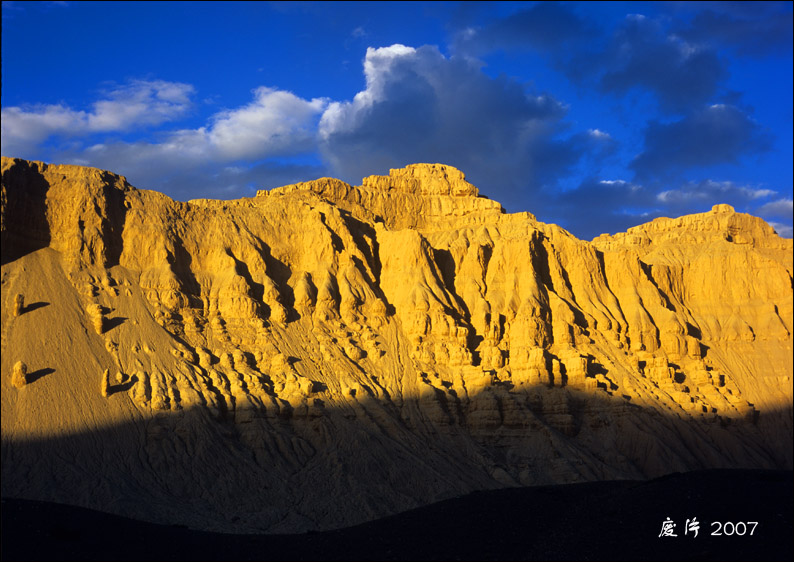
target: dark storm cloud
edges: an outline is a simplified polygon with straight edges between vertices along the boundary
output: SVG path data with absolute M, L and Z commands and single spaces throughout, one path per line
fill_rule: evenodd
M 544 192 L 533 210 L 540 221 L 558 224 L 569 230 L 580 239 L 589 240 L 603 233 L 613 233 L 622 231 L 662 215 L 661 207 L 657 202 L 653 193 L 639 184 L 620 180 L 601 180 L 590 176 L 574 189 L 561 192 Z
M 680 36 L 691 42 L 706 42 L 715 43 L 735 49 L 738 54 L 752 56 L 764 56 L 770 54 L 790 53 L 792 48 L 792 28 L 794 27 L 790 3 L 770 2 L 765 3 L 755 2 L 751 3 L 709 3 L 704 11 L 695 14 L 691 22 L 677 31 Z
M 782 193 L 762 186 L 740 184 L 732 181 L 718 181 L 710 179 L 679 182 L 665 188 L 651 187 L 637 183 L 620 180 L 601 180 L 596 177 L 589 177 L 572 190 L 542 192 L 533 210 L 541 221 L 560 224 L 581 239 L 591 239 L 602 233 L 617 233 L 662 216 L 673 217 L 709 211 L 714 205 L 725 203 L 732 205 L 740 212 L 749 212 L 770 220 L 778 220 L 782 222 L 771 222 L 781 235 L 791 237 L 791 215 L 792 203 L 790 199 L 780 199 Z
M 761 130 L 759 125 L 737 107 L 723 104 L 717 104 L 691 114 L 677 121 L 668 124 L 652 121 L 645 130 L 644 151 L 630 163 L 638 178 L 642 180 L 652 177 L 663 179 L 689 169 L 728 163 L 738 163 L 743 156 L 765 150 L 770 147 L 770 140 Z
M 599 85 L 602 91 L 622 95 L 637 87 L 651 92 L 657 97 L 661 109 L 666 112 L 683 112 L 694 105 L 699 105 L 711 100 L 715 94 L 721 81 L 727 77 L 727 71 L 715 51 L 704 45 L 693 45 L 674 35 L 670 35 L 662 24 L 640 15 L 627 16 L 622 26 L 615 33 L 604 52 L 579 59 L 578 64 L 589 64 L 591 69 L 597 72 L 601 70 Z
M 693 40 L 675 32 L 667 18 L 656 19 L 639 14 L 630 14 L 612 31 L 599 27 L 593 18 L 582 17 L 565 6 L 555 3 L 542 2 L 495 21 L 481 28 L 465 27 L 457 33 L 455 43 L 457 51 L 478 56 L 493 50 L 530 48 L 547 57 L 551 65 L 565 73 L 574 82 L 616 96 L 622 96 L 634 90 L 651 92 L 656 98 L 662 111 L 670 113 L 682 113 L 693 107 L 713 100 L 728 73 L 712 42 L 697 34 L 705 31 L 702 26 L 715 24 L 704 15 L 702 25 L 687 28 Z
M 349 181 L 358 181 L 363 175 L 416 162 L 442 162 L 458 167 L 489 197 L 500 198 L 507 204 L 519 187 L 531 190 L 565 175 L 587 150 L 587 145 L 574 136 L 565 137 L 565 106 L 549 95 L 527 92 L 524 86 L 508 78 L 490 78 L 468 59 L 447 58 L 434 47 L 412 48 L 394 45 L 386 48 L 368 50 L 364 65 L 368 89 L 358 93 L 351 102 L 330 104 L 321 121 L 320 132 L 323 153 L 336 172 Z
M 519 48 L 527 46 L 538 49 L 555 49 L 568 42 L 590 37 L 595 34 L 595 29 L 587 22 L 565 7 L 555 2 L 540 2 L 531 7 L 514 13 L 504 18 L 495 20 L 481 29 L 466 28 L 458 34 L 456 41 L 458 50 L 480 52 L 503 48 Z

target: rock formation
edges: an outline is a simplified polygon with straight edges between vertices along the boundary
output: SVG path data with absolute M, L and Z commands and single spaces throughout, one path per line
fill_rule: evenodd
M 19 360 L 13 367 L 11 379 L 11 384 L 15 387 L 19 389 L 23 388 L 27 383 L 27 366 Z
M 417 164 L 364 179 L 361 187 L 328 178 L 258 192 L 254 199 L 176 202 L 159 193 L 134 188 L 122 177 L 97 169 L 2 159 L 2 495 L 68 503 L 156 521 L 230 532 L 293 531 L 341 527 L 482 488 L 644 477 L 702 468 L 792 468 L 792 241 L 781 238 L 763 221 L 720 204 L 706 213 L 653 222 L 586 242 L 527 213 L 507 214 L 449 166 Z M 15 360 L 32 366 L 24 393 L 11 388 Z M 40 304 L 19 315 L 16 293 Z
M 14 298 L 13 304 L 12 315 L 14 316 L 18 316 L 23 313 L 24 309 L 24 296 L 21 294 L 17 294 Z

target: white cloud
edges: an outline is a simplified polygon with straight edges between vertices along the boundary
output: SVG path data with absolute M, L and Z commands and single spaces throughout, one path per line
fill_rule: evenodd
M 778 222 L 768 222 L 782 238 L 790 238 L 794 237 L 794 227 Z
M 326 99 L 315 99 L 308 101 L 288 92 L 260 86 L 255 92 L 255 101 L 235 110 L 221 112 L 214 117 L 212 126 L 207 131 L 201 130 L 218 158 L 222 160 L 248 158 L 292 151 L 302 144 L 312 144 L 317 126 L 317 119 L 329 103 Z
M 593 138 L 599 140 L 609 140 L 612 138 L 609 134 L 598 129 L 589 129 L 588 134 Z
M 173 120 L 185 114 L 191 105 L 191 96 L 194 92 L 193 86 L 174 82 L 137 80 L 106 92 L 106 97 L 93 103 L 90 111 L 76 110 L 61 104 L 35 105 L 27 107 L 14 106 L 2 109 L 2 139 L 5 154 L 14 155 L 14 151 L 29 149 L 52 136 L 75 136 L 99 132 L 125 131 L 142 126 L 152 126 Z
M 19 107 L 2 108 L 2 119 L 0 123 L 3 148 L 4 154 L 13 155 L 13 147 L 34 145 L 54 134 L 73 131 L 83 127 L 87 122 L 87 116 L 85 112 L 72 110 L 62 105 L 38 105 L 26 110 Z
M 195 92 L 192 85 L 162 81 L 146 81 L 138 80 L 109 92 L 108 99 L 98 101 L 94 104 L 92 112 L 87 115 L 86 127 L 90 132 L 109 131 L 123 131 L 143 125 L 156 125 L 173 120 L 185 114 L 191 105 L 190 97 Z
M 87 149 L 95 159 L 100 160 L 106 165 L 125 165 L 133 162 L 150 161 L 170 162 L 169 168 L 183 168 L 209 162 L 225 163 L 241 160 L 252 160 L 311 151 L 316 148 L 316 132 L 318 119 L 327 105 L 327 99 L 305 100 L 289 92 L 266 87 L 254 89 L 254 100 L 241 107 L 216 113 L 210 120 L 208 125 L 194 129 L 177 130 L 167 134 L 160 143 L 139 142 L 131 143 L 96 144 Z
M 290 162 L 290 157 L 312 154 L 317 150 L 317 128 L 319 119 L 328 102 L 324 99 L 305 100 L 289 92 L 261 86 L 252 92 L 252 100 L 243 106 L 218 112 L 207 120 L 206 125 L 192 129 L 183 129 L 161 132 L 157 142 L 145 141 L 125 142 L 121 141 L 97 143 L 87 147 L 60 151 L 57 161 L 95 166 L 126 175 L 133 185 L 159 190 L 179 199 L 202 197 L 222 198 L 248 196 L 258 187 L 271 187 L 304 180 L 308 177 L 327 175 L 316 163 Z M 275 161 L 286 156 L 287 162 Z
M 792 215 L 794 212 L 794 201 L 790 199 L 780 199 L 778 200 L 769 202 L 763 205 L 756 210 L 756 213 L 762 216 L 766 216 L 785 217 L 791 219 Z
M 366 89 L 357 93 L 351 102 L 334 102 L 330 103 L 322 116 L 319 126 L 319 136 L 326 141 L 332 134 L 354 129 L 357 125 L 363 112 L 386 97 L 385 89 L 391 69 L 396 60 L 416 54 L 416 49 L 399 44 L 386 47 L 376 48 L 368 47 L 364 62 L 364 72 L 366 80 Z
M 753 200 L 761 199 L 775 195 L 777 192 L 767 189 L 762 189 L 738 185 L 729 181 L 720 182 L 708 179 L 700 182 L 689 182 L 679 189 L 662 191 L 656 197 L 658 201 L 668 204 L 677 204 L 682 203 L 712 200 L 716 197 L 736 199 Z

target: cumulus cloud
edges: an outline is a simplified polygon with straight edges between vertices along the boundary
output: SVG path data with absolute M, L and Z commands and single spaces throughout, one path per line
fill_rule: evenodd
M 195 129 L 183 129 L 166 134 L 163 140 L 157 143 L 117 143 L 113 145 L 95 145 L 88 149 L 96 157 L 107 151 L 140 153 L 147 159 L 161 155 L 168 158 L 176 158 L 190 162 L 207 160 L 221 162 L 292 154 L 313 149 L 317 121 L 327 102 L 321 99 L 305 100 L 285 91 L 264 87 L 260 87 L 253 92 L 255 100 L 237 109 L 220 111 L 211 118 L 209 125 Z
M 383 170 L 416 162 L 444 162 L 461 168 L 491 196 L 507 195 L 519 186 L 536 187 L 564 174 L 582 155 L 584 148 L 572 140 L 561 136 L 566 106 L 547 94 L 527 92 L 525 86 L 505 77 L 489 78 L 473 60 L 456 57 L 447 58 L 431 45 L 414 49 L 400 44 L 378 49 L 368 48 L 364 63 L 366 87 L 350 101 L 330 103 L 320 122 L 319 132 L 322 153 L 337 174 L 350 181 L 356 181 L 375 170 Z
M 24 107 L 13 106 L 2 109 L 2 140 L 5 153 L 14 154 L 27 150 L 52 136 L 76 136 L 99 132 L 126 131 L 130 129 L 156 125 L 179 118 L 189 110 L 194 89 L 191 85 L 176 82 L 137 80 L 107 91 L 104 98 L 94 102 L 88 111 L 74 109 L 62 104 L 36 105 Z
M 203 170 L 207 177 L 199 182 L 206 185 L 210 165 L 242 169 L 263 166 L 259 179 L 283 178 L 288 182 L 303 179 L 290 174 L 296 170 L 311 171 L 310 176 L 331 175 L 356 183 L 364 176 L 415 162 L 442 162 L 459 167 L 485 193 L 515 210 L 525 208 L 528 195 L 564 176 L 587 154 L 599 154 L 611 150 L 615 141 L 605 132 L 594 129 L 571 134 L 565 129 L 566 106 L 549 95 L 528 91 L 524 85 L 505 77 L 491 78 L 484 73 L 475 61 L 442 55 L 436 46 L 413 47 L 396 45 L 368 49 L 362 65 L 367 86 L 350 100 L 304 99 L 286 91 L 263 87 L 254 91 L 251 103 L 217 113 L 202 127 L 160 133 L 157 140 L 101 143 L 69 153 L 72 162 L 84 161 L 124 173 L 141 184 L 168 190 L 171 194 L 186 193 L 196 180 L 194 170 Z M 225 174 L 220 180 L 248 186 L 255 176 Z M 275 159 L 292 159 L 296 164 L 276 174 Z
M 660 216 L 699 212 L 723 202 L 778 220 L 784 233 L 791 214 L 791 201 L 766 188 L 714 180 L 682 181 L 689 170 L 742 160 L 745 155 L 765 149 L 768 142 L 757 123 L 741 108 L 727 104 L 710 105 L 667 122 L 652 121 L 644 132 L 644 149 L 630 165 L 635 177 L 623 179 L 625 169 L 612 166 L 621 146 L 604 126 L 576 129 L 566 119 L 567 105 L 509 77 L 489 77 L 475 58 L 443 55 L 436 46 L 411 47 L 397 44 L 368 50 L 362 64 L 366 86 L 350 100 L 305 99 L 287 91 L 269 87 L 255 88 L 248 104 L 215 112 L 200 128 L 164 129 L 144 139 L 135 130 L 178 118 L 189 110 L 194 92 L 190 85 L 156 81 L 136 81 L 110 91 L 84 111 L 60 105 L 3 108 L 3 146 L 24 143 L 34 146 L 54 136 L 76 142 L 59 144 L 54 160 L 102 167 L 126 174 L 134 185 L 161 190 L 176 198 L 252 196 L 254 190 L 331 174 L 356 184 L 363 176 L 416 162 L 442 162 L 459 167 L 485 195 L 501 201 L 509 211 L 532 210 L 541 220 L 560 223 L 581 238 L 591 238 L 603 232 L 616 232 Z M 656 37 L 656 43 L 677 46 L 678 57 L 686 57 L 687 44 L 678 39 Z M 637 54 L 628 52 L 623 59 L 612 61 L 611 70 L 628 69 Z M 116 139 L 99 143 L 90 134 L 114 131 Z M 557 5 L 542 8 L 563 17 Z M 553 40 L 539 36 L 536 45 Z M 658 191 L 663 180 L 668 188 Z
M 292 164 L 290 158 L 311 153 L 317 150 L 316 133 L 319 119 L 328 102 L 323 99 L 304 100 L 290 92 L 261 86 L 253 91 L 253 100 L 241 107 L 221 111 L 212 116 L 206 126 L 163 133 L 157 142 L 146 141 L 98 143 L 76 152 L 65 151 L 64 156 L 74 163 L 87 163 L 126 174 L 133 183 L 165 190 L 173 196 L 182 197 L 208 196 L 214 192 L 216 197 L 245 194 L 250 196 L 251 184 L 257 180 L 272 187 L 271 179 L 279 177 L 294 181 L 306 178 L 296 173 L 325 169 L 315 164 Z M 274 158 L 284 158 L 284 164 L 275 163 Z
M 350 100 L 304 99 L 286 91 L 265 87 L 254 90 L 249 104 L 217 112 L 202 127 L 160 131 L 151 138 L 116 139 L 86 146 L 61 144 L 53 155 L 56 160 L 102 167 L 125 174 L 135 185 L 159 189 L 179 198 L 250 194 L 253 184 L 272 186 L 278 179 L 286 183 L 321 175 L 333 175 L 356 183 L 364 176 L 415 162 L 444 162 L 461 168 L 483 193 L 502 202 L 510 210 L 533 209 L 584 161 L 591 165 L 615 150 L 616 142 L 607 131 L 594 128 L 573 132 L 565 119 L 567 106 L 549 95 L 529 90 L 525 85 L 506 77 L 489 78 L 474 59 L 444 56 L 436 47 L 393 46 L 368 49 L 362 65 L 367 86 Z M 66 129 L 75 137 L 102 130 L 122 131 L 133 126 L 135 116 L 150 124 L 169 116 L 169 104 L 186 105 L 193 92 L 189 86 L 151 83 L 134 82 L 95 103 L 91 112 L 79 112 L 66 107 L 50 107 L 36 114 L 45 123 L 44 132 L 31 134 L 32 142 Z M 113 109 L 124 99 L 128 107 Z
M 171 142 L 193 150 L 199 150 L 204 156 L 223 161 L 271 156 L 301 152 L 314 148 L 314 139 L 317 121 L 328 101 L 322 99 L 304 100 L 290 92 L 264 87 L 254 90 L 254 101 L 240 108 L 223 111 L 215 115 L 210 126 L 193 131 L 181 131 L 172 137 Z
M 644 142 L 644 151 L 635 158 L 631 166 L 639 178 L 657 177 L 664 178 L 688 169 L 727 163 L 738 163 L 743 156 L 766 150 L 770 142 L 757 123 L 737 107 L 724 104 L 715 104 L 670 123 L 650 122 L 645 131 Z

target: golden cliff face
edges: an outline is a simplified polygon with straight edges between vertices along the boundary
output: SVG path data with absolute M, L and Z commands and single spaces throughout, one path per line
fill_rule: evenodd
M 99 170 L 2 158 L 2 413 L 3 495 L 67 502 L 149 519 L 230 531 L 290 531 L 348 525 L 475 489 L 599 479 L 639 478 L 704 467 L 792 467 L 792 241 L 779 238 L 764 221 L 719 204 L 711 212 L 650 223 L 587 243 L 526 213 L 508 215 L 450 166 L 417 164 L 351 185 L 329 178 L 272 189 L 245 200 L 176 202 L 159 193 L 135 189 L 124 178 Z

